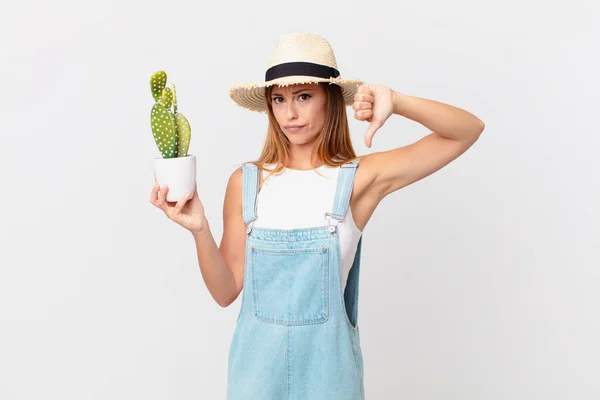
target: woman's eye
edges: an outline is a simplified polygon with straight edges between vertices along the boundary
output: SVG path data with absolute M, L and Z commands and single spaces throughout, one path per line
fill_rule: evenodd
M 273 99 L 273 103 L 277 104 L 281 103 L 277 100 L 283 100 L 283 98 L 281 97 L 274 97 Z M 305 97 L 304 99 L 306 100 L 311 97 L 309 94 L 302 94 L 298 96 L 300 98 Z

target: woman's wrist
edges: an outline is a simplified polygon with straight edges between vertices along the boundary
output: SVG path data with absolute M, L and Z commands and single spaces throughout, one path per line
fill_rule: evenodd
M 207 219 L 205 217 L 202 223 L 202 227 L 197 231 L 191 231 L 192 235 L 194 239 L 198 239 L 209 233 L 210 233 L 210 227 Z
M 399 115 L 403 115 L 403 112 L 405 107 L 405 103 L 408 97 L 408 96 L 405 95 L 397 91 L 393 90 L 392 95 L 393 113 Z

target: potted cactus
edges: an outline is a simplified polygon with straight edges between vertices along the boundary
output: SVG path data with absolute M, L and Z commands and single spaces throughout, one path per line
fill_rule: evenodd
M 190 193 L 189 199 L 193 198 L 196 182 L 196 156 L 188 153 L 191 136 L 191 127 L 186 117 L 178 111 L 175 85 L 167 86 L 167 74 L 163 71 L 157 71 L 150 77 L 150 87 L 155 103 L 151 111 L 151 127 L 155 142 L 159 149 L 162 156 L 154 159 L 154 168 L 155 178 L 161 187 L 168 185 L 167 201 L 177 202 L 189 189 Z

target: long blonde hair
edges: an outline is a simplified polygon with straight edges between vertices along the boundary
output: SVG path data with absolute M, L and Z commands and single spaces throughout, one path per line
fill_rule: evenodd
M 313 166 L 316 159 L 320 159 L 325 165 L 333 167 L 358 159 L 352 145 L 346 111 L 346 107 L 340 86 L 326 82 L 317 83 L 324 89 L 326 96 L 326 119 L 323 127 L 317 139 L 316 144 L 311 155 Z M 275 164 L 275 167 L 269 175 L 281 173 L 289 163 L 291 152 L 289 148 L 289 140 L 282 131 L 273 113 L 271 94 L 274 86 L 265 87 L 265 97 L 267 101 L 269 121 L 264 145 L 259 159 L 247 162 L 257 166 L 262 172 L 265 164 Z

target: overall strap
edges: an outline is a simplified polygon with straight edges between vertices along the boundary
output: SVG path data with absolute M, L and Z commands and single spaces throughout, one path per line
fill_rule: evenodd
M 257 199 L 259 180 L 259 170 L 256 165 L 249 163 L 243 163 L 242 166 L 243 181 L 242 188 L 242 206 L 244 223 L 247 225 L 247 233 L 250 233 L 253 221 L 257 219 Z
M 355 175 L 360 159 L 340 165 L 335 196 L 331 213 L 326 211 L 325 216 L 329 221 L 329 229 L 330 233 L 334 233 L 338 224 L 344 217 L 349 206 L 349 202 L 353 188 Z

